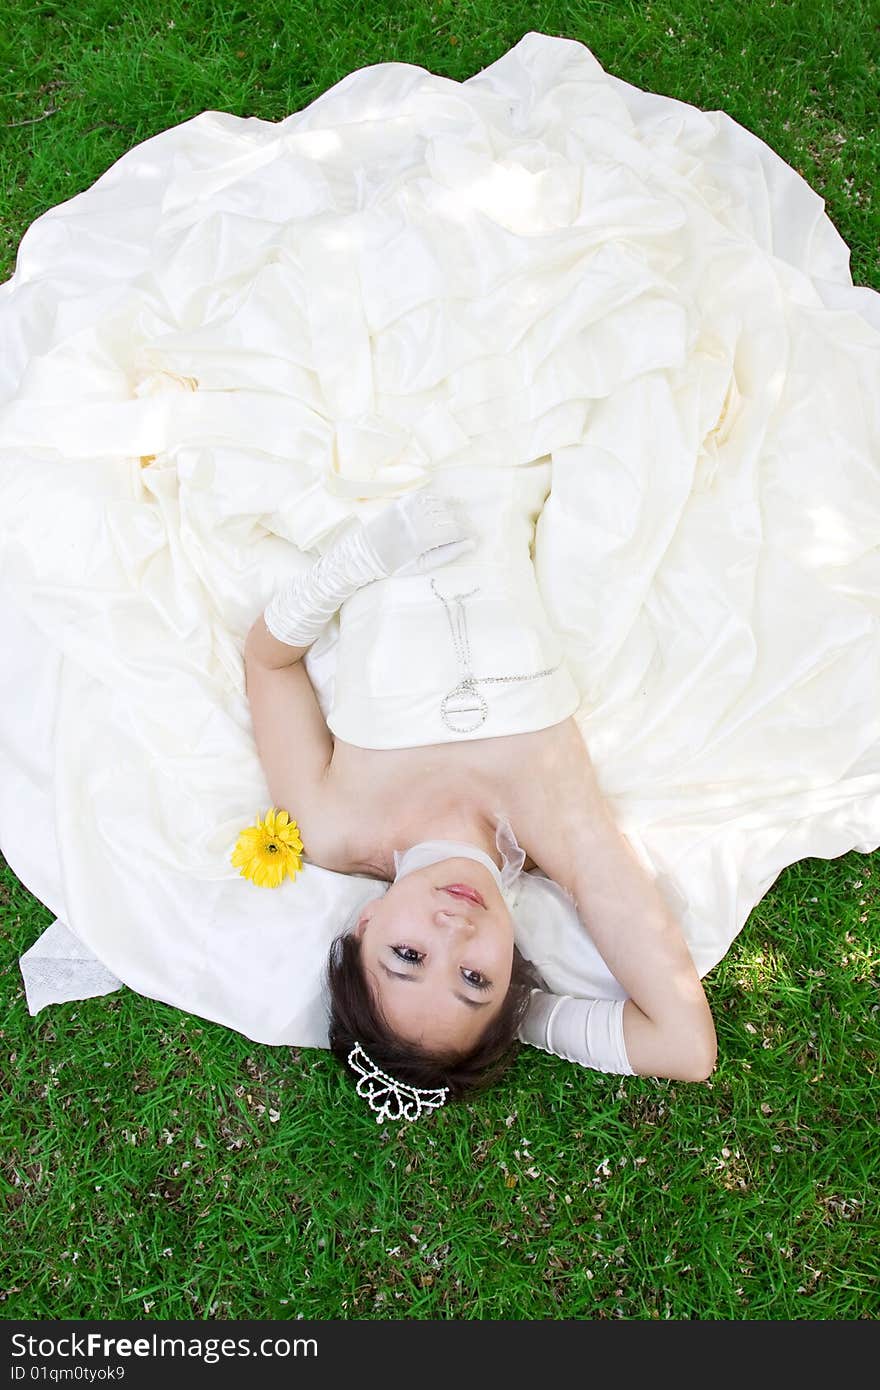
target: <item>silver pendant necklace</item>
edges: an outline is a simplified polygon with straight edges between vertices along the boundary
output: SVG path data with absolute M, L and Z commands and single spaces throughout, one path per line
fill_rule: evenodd
M 472 672 L 469 634 L 464 606 L 465 601 L 479 591 L 479 586 L 467 592 L 451 595 L 455 608 L 454 614 L 447 599 L 438 591 L 433 576 L 430 581 L 433 593 L 443 603 L 450 629 L 453 645 L 462 675 L 461 681 L 443 697 L 440 707 L 441 718 L 449 729 L 458 733 L 471 733 L 483 724 L 488 716 L 488 702 L 477 688 L 479 684 L 529 680 L 545 677 L 559 669 L 561 662 L 552 667 L 530 673 L 477 677 Z

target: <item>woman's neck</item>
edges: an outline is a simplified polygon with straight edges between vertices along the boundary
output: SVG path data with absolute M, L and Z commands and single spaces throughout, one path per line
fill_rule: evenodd
M 474 800 L 471 788 L 467 799 L 447 800 L 425 788 L 424 795 L 407 798 L 406 804 L 389 807 L 387 815 L 383 816 L 379 836 L 362 860 L 362 871 L 389 881 L 395 878 L 394 849 L 403 852 L 421 842 L 429 840 L 447 840 L 462 841 L 484 851 L 500 869 L 503 863 L 496 845 L 496 826 L 493 810 L 487 800 Z

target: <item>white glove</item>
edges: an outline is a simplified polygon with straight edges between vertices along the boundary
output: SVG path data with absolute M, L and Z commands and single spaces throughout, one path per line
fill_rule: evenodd
M 477 544 L 455 502 L 423 491 L 400 498 L 367 523 L 360 522 L 333 543 L 327 552 L 308 569 L 277 590 L 263 614 L 267 629 L 280 641 L 303 648 L 314 641 L 345 600 L 365 584 L 392 575 L 416 575 L 446 563 Z
M 531 991 L 529 1008 L 518 1034 L 520 1040 L 565 1059 L 596 1070 L 622 1075 L 634 1074 L 629 1062 L 624 1041 L 623 1024 L 624 1000 L 599 1000 L 560 995 L 536 988 Z
M 400 498 L 364 525 L 364 535 L 385 575 L 417 575 L 445 564 L 465 552 L 474 549 L 477 543 L 459 501 L 426 491 L 419 491 Z

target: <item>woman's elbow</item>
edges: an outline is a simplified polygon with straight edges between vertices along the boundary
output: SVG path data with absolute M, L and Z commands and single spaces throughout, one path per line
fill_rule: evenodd
M 671 1079 L 692 1082 L 706 1081 L 712 1075 L 717 1059 L 717 1044 L 714 1023 L 708 1009 L 688 1022 L 680 1018 L 676 1022 L 676 1026 L 666 1033 L 664 1050 L 665 1054 L 665 1069 L 663 1073 Z
M 714 1026 L 710 1022 L 709 1027 L 705 1029 L 700 1037 L 693 1039 L 683 1059 L 680 1079 L 688 1081 L 699 1082 L 708 1080 L 715 1068 L 717 1060 L 717 1042 Z
M 702 1082 L 708 1080 L 715 1068 L 716 1060 L 714 1053 L 711 1057 L 707 1054 L 702 1059 L 692 1058 L 679 1073 L 677 1079 L 692 1082 Z
M 692 1082 L 706 1081 L 711 1075 L 717 1062 L 717 1044 L 714 1023 L 707 1002 L 704 1008 L 678 1009 L 675 1015 L 660 1022 L 653 1022 L 630 1000 L 627 1005 L 631 1012 L 624 1014 L 627 1055 L 635 1074 Z

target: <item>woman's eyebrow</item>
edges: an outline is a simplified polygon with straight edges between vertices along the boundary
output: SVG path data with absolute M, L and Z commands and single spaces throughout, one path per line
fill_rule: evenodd
M 457 993 L 453 991 L 454 997 L 464 1003 L 469 1007 L 475 1009 L 481 1009 L 488 1006 L 491 1001 L 479 1001 Z
M 419 977 L 411 974 L 396 972 L 389 969 L 381 960 L 379 963 L 382 969 L 389 977 L 417 983 L 421 982 Z
M 421 978 L 415 975 L 396 972 L 389 969 L 381 960 L 379 965 L 388 977 L 421 984 Z M 493 1001 L 478 1001 L 453 991 L 454 997 L 472 1009 L 480 1009 L 488 1006 Z

